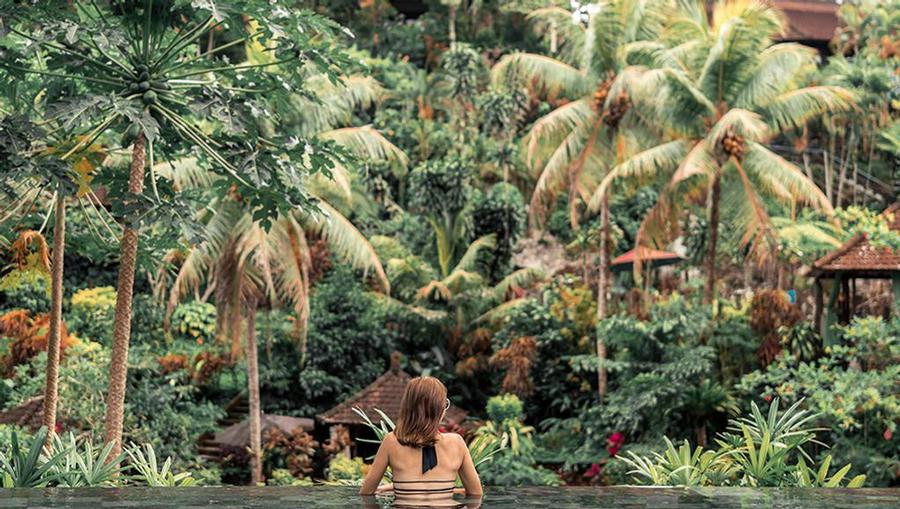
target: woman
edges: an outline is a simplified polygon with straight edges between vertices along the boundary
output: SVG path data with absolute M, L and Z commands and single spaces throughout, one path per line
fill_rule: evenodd
M 453 433 L 439 433 L 439 427 L 450 405 L 445 386 L 437 379 L 430 377 L 416 377 L 409 382 L 402 397 L 400 414 L 394 431 L 385 436 L 360 491 L 361 496 L 393 490 L 395 494 L 395 505 L 434 505 L 451 502 L 455 489 L 457 475 L 461 478 L 465 495 L 475 497 L 482 496 L 482 486 L 466 443 L 460 435 Z M 378 486 L 388 466 L 392 469 L 393 484 Z

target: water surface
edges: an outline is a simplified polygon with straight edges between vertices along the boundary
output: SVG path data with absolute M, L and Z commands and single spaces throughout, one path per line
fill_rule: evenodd
M 487 488 L 481 507 L 487 509 L 776 509 L 900 509 L 900 489 L 833 489 L 829 490 L 714 488 L 692 489 L 621 487 L 564 487 L 560 488 Z M 388 505 L 388 500 L 363 499 L 356 495 L 356 488 L 332 487 L 267 487 L 261 488 L 239 487 L 188 488 L 56 489 L 37 490 L 19 489 L 0 489 L 0 508 L 69 508 L 88 509 L 127 508 L 190 509 L 212 507 L 223 509 L 291 509 L 370 508 Z

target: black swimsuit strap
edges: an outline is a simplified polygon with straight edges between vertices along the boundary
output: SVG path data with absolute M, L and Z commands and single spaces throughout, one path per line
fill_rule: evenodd
M 430 470 L 437 466 L 438 461 L 436 451 L 434 445 L 430 445 L 422 448 L 422 474 L 426 473 Z

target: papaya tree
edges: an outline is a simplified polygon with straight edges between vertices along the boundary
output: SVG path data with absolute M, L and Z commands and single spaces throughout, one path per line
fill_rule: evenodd
M 180 213 L 170 186 L 162 185 L 154 170 L 157 160 L 171 160 L 190 154 L 222 176 L 218 189 L 238 194 L 264 226 L 281 211 L 315 208 L 314 201 L 305 190 L 304 178 L 311 173 L 326 171 L 344 154 L 331 142 L 274 128 L 280 106 L 306 91 L 307 70 L 311 67 L 334 82 L 340 81 L 338 67 L 347 62 L 333 43 L 343 28 L 325 18 L 282 1 L 156 0 L 1 0 L 0 5 L 4 33 L 0 69 L 4 80 L 20 80 L 30 75 L 72 86 L 70 92 L 48 107 L 48 120 L 79 129 L 87 144 L 100 140 L 128 151 L 126 179 L 114 174 L 107 187 L 122 229 L 105 434 L 106 441 L 115 443 L 114 456 L 120 451 L 131 322 L 133 288 L 141 227 L 149 220 Z

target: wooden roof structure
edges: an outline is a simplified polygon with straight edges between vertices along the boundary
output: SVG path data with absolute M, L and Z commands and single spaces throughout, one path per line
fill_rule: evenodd
M 364 423 L 363 419 L 352 410 L 360 407 L 373 421 L 378 422 L 378 414 L 375 409 L 381 410 L 395 423 L 400 411 L 400 402 L 406 387 L 412 377 L 400 368 L 400 354 L 395 352 L 392 356 L 390 369 L 366 387 L 351 397 L 317 417 L 323 423 L 329 425 L 341 424 L 348 425 L 358 425 Z M 445 417 L 445 424 L 460 424 L 468 413 L 452 404 Z
M 611 270 L 616 271 L 624 270 L 632 268 L 635 262 L 639 259 L 649 267 L 657 267 L 679 263 L 684 259 L 681 256 L 675 253 L 665 251 L 657 250 L 643 246 L 638 246 L 615 258 L 610 264 Z
M 770 3 L 784 12 L 788 21 L 788 32 L 783 40 L 802 41 L 817 43 L 827 43 L 833 39 L 837 32 L 839 22 L 838 17 L 839 4 L 833 0 L 774 0 Z
M 17 406 L 6 411 L 0 412 L 0 424 L 19 426 L 34 431 L 38 430 L 42 426 L 43 414 L 43 396 L 38 396 L 24 402 Z
M 890 278 L 900 272 L 900 252 L 887 247 L 872 246 L 865 234 L 857 234 L 846 242 L 838 249 L 829 253 L 813 263 L 811 274 L 818 278 L 830 278 L 840 274 L 844 274 L 857 278 Z M 900 201 L 886 209 L 884 213 L 889 219 L 889 228 L 894 231 L 900 232 Z

